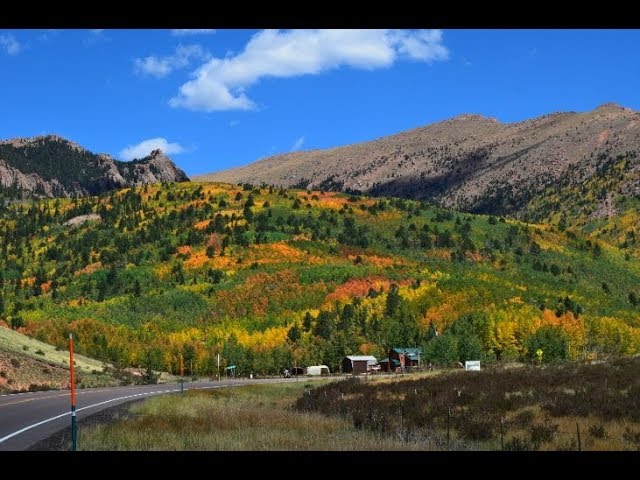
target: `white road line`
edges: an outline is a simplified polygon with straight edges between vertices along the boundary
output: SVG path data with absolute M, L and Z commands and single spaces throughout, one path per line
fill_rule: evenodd
M 172 390 L 166 390 L 142 393 L 120 397 L 115 398 L 105 401 L 83 407 L 76 410 L 76 412 L 95 407 L 119 400 L 127 399 L 141 396 L 177 392 L 181 389 L 174 389 Z M 44 424 L 58 419 L 70 414 L 72 412 L 65 412 L 65 413 L 49 418 L 23 428 L 10 434 L 0 438 L 0 443 L 20 434 Z

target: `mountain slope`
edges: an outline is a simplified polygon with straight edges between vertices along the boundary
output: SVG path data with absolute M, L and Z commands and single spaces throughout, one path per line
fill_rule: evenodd
M 586 113 L 555 113 L 516 123 L 504 123 L 477 115 L 466 115 L 365 143 L 329 149 L 289 153 L 260 160 L 247 166 L 197 177 L 197 179 L 237 183 L 266 184 L 289 187 L 294 186 L 332 190 L 355 191 L 433 201 L 442 206 L 476 213 L 522 214 L 532 199 L 561 179 L 569 185 L 579 185 L 597 173 L 603 166 L 622 158 L 629 161 L 618 190 L 638 195 L 640 191 L 638 176 L 631 173 L 640 171 L 640 113 L 612 104 L 606 104 Z M 601 199 L 596 199 L 593 209 L 599 208 Z M 571 198 L 570 203 L 575 204 L 578 198 Z
M 0 395 L 6 393 L 13 393 L 30 390 L 38 390 L 68 388 L 69 382 L 69 354 L 67 349 L 61 349 L 29 337 L 3 326 L 0 320 Z M 110 372 L 112 369 L 111 365 L 77 354 L 74 358 L 78 383 L 82 387 L 91 386 L 114 385 L 119 384 Z
M 172 161 L 159 150 L 155 150 L 147 157 L 129 162 L 119 161 L 105 154 L 95 154 L 72 142 L 54 135 L 32 137 L 0 141 L 0 192 L 9 197 L 29 196 L 42 197 L 60 197 L 92 195 L 108 190 L 130 186 L 166 181 L 173 182 L 188 181 L 186 175 L 174 165 Z
M 359 353 L 385 356 L 388 346 L 423 345 L 426 361 L 445 363 L 471 358 L 494 359 L 530 359 L 534 342 L 553 341 L 555 358 L 583 358 L 640 353 L 640 256 L 584 233 L 491 216 L 458 213 L 410 200 L 350 196 L 338 193 L 189 182 L 148 185 L 80 199 L 43 200 L 5 205 L 0 212 L 0 320 L 29 335 L 63 349 L 71 331 L 80 353 L 121 366 L 139 366 L 178 373 L 214 375 L 219 352 L 222 367 L 234 363 L 242 373 L 274 373 L 287 364 L 327 364 L 335 371 L 343 356 Z M 434 340 L 434 329 L 443 334 Z

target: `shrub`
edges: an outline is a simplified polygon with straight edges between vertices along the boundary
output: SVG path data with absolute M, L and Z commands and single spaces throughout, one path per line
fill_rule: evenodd
M 531 442 L 536 445 L 546 442 L 552 441 L 557 433 L 558 424 L 552 424 L 548 418 L 541 424 L 533 424 L 530 430 Z
M 494 422 L 489 417 L 483 416 L 485 417 L 473 418 L 467 418 L 461 419 L 457 429 L 462 437 L 472 440 L 488 440 L 494 437 Z
M 10 362 L 14 368 L 20 368 L 21 364 L 21 363 L 18 359 L 14 358 L 11 358 Z
M 40 349 L 38 349 L 35 353 L 38 355 L 44 356 L 45 355 L 44 351 L 43 351 Z
M 627 427 L 623 436 L 624 439 L 629 442 L 634 443 L 638 446 L 640 446 L 640 431 L 635 431 L 633 430 L 629 427 Z
M 532 422 L 535 417 L 534 411 L 529 410 L 523 410 L 514 416 L 510 423 L 517 427 L 528 427 Z
M 48 385 L 44 384 L 35 384 L 33 383 L 29 385 L 29 389 L 28 390 L 29 392 L 46 391 L 51 389 L 52 388 Z
M 504 450 L 509 451 L 534 451 L 538 448 L 533 442 L 526 438 L 518 436 L 514 436 L 511 440 L 507 441 L 504 446 Z
M 600 439 L 604 439 L 607 438 L 607 434 L 603 424 L 594 424 L 589 427 L 589 433 L 592 437 Z

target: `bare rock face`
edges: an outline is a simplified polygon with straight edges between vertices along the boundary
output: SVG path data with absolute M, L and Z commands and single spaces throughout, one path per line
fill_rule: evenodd
M 106 154 L 95 154 L 74 143 L 55 135 L 47 135 L 30 138 L 19 138 L 0 141 L 0 190 L 11 196 L 51 197 L 62 196 L 93 195 L 107 190 L 159 182 L 180 182 L 189 180 L 187 176 L 165 155 L 159 150 L 155 150 L 147 157 L 129 162 L 122 162 Z
M 518 208 L 518 204 L 560 181 L 578 184 L 596 174 L 603 164 L 620 156 L 627 156 L 630 162 L 629 173 L 640 164 L 640 112 L 609 103 L 585 113 L 567 112 L 553 113 L 522 122 L 504 123 L 480 115 L 468 114 L 368 142 L 323 150 L 301 151 L 262 159 L 247 166 L 196 177 L 197 180 L 224 181 L 234 183 L 264 183 L 279 186 L 349 191 L 429 200 L 447 207 L 476 212 L 495 213 L 497 204 L 509 204 L 503 209 Z M 629 192 L 637 192 L 637 182 L 630 177 L 624 188 Z
M 25 174 L 10 166 L 5 162 L 0 159 L 0 186 L 7 188 L 15 188 L 20 190 L 32 192 L 39 190 L 43 192 L 47 196 L 55 196 L 56 192 L 63 190 L 62 184 L 54 180 L 50 182 L 44 180 L 38 175 L 34 173 L 29 174 Z
M 97 214 L 87 214 L 83 215 L 80 215 L 72 218 L 67 221 L 62 225 L 72 227 L 81 225 L 87 222 L 97 221 L 101 221 L 101 216 Z
M 134 185 L 141 185 L 159 182 L 177 182 L 188 181 L 188 178 L 182 170 L 178 169 L 172 161 L 160 150 L 156 149 L 151 152 L 150 155 L 141 160 L 127 163 L 122 166 L 126 176 L 132 179 Z

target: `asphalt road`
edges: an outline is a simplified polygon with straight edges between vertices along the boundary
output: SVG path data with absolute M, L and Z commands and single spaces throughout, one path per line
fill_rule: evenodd
M 0 396 L 0 451 L 11 451 L 25 450 L 37 442 L 45 439 L 70 425 L 70 392 L 66 390 L 53 390 L 42 392 L 33 392 Z M 76 409 L 78 420 L 105 409 L 136 399 L 145 398 L 156 395 L 180 392 L 180 384 L 151 385 L 107 388 L 83 389 L 76 391 L 77 404 Z M 272 379 L 248 379 L 185 383 L 185 390 L 230 387 L 249 384 L 272 383 L 296 381 L 296 378 L 274 378 Z M 298 381 L 307 381 L 313 379 L 308 377 L 300 377 Z

